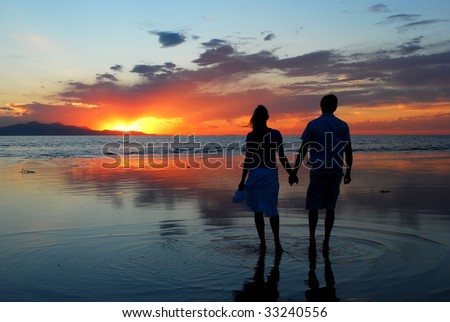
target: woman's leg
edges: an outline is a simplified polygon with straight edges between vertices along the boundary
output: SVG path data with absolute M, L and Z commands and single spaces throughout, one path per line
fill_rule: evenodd
M 266 248 L 265 237 L 265 228 L 264 217 L 262 212 L 255 212 L 254 219 L 255 221 L 255 225 L 257 230 L 258 236 L 260 240 L 260 245 L 261 249 L 265 249 Z
M 315 242 L 315 233 L 318 221 L 318 209 L 309 209 L 309 216 L 308 214 L 309 224 L 310 240 L 311 242 Z
M 279 229 L 280 225 L 279 216 L 273 216 L 271 217 L 270 218 L 270 223 L 274 237 L 275 244 L 276 248 L 276 251 L 282 251 L 282 249 L 279 236 Z

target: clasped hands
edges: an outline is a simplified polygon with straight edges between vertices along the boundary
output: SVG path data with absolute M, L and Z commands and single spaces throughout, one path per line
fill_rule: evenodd
M 296 173 L 292 172 L 289 177 L 288 180 L 291 187 L 294 183 L 297 184 L 299 183 L 299 179 Z

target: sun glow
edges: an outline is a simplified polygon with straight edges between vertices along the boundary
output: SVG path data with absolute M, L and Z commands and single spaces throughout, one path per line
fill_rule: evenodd
M 123 124 L 118 124 L 113 126 L 109 129 L 116 131 L 128 132 L 135 131 L 140 132 L 142 131 L 140 127 L 135 125 L 136 124 L 131 124 L 127 125 Z
M 144 132 L 142 127 L 139 121 L 128 122 L 120 120 L 117 120 L 105 125 L 104 128 L 108 130 L 118 131 L 127 132 L 135 131 L 138 132 Z
M 144 117 L 132 122 L 116 121 L 106 125 L 104 128 L 111 130 L 126 132 L 136 131 L 137 132 L 142 132 L 148 134 L 163 134 L 172 133 L 176 132 L 178 126 L 182 124 L 182 118 L 171 118 L 171 119 L 152 117 Z

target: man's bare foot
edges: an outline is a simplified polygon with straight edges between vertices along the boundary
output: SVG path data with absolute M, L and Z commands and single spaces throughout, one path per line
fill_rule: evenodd
M 267 248 L 265 241 L 263 242 L 261 242 L 259 247 L 260 249 L 260 251 L 265 251 Z
M 276 253 L 282 253 L 283 251 L 283 249 L 279 240 L 275 240 L 275 247 Z
M 323 251 L 324 253 L 328 253 L 329 249 L 329 241 L 324 240 L 326 241 L 323 242 Z

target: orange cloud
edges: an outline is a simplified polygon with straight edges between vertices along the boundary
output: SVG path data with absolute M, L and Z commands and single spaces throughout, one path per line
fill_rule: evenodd
M 119 77 L 109 73 L 98 73 L 94 84 L 72 81 L 45 103 L 9 104 L 0 109 L 0 125 L 34 120 L 47 123 L 60 122 L 70 125 L 87 126 L 97 130 L 110 129 L 135 130 L 160 134 L 245 134 L 249 129 L 245 126 L 257 104 L 264 104 L 269 110 L 270 116 L 269 125 L 280 130 L 284 133 L 297 135 L 302 132 L 308 121 L 320 114 L 319 102 L 322 95 L 332 92 L 339 97 L 340 104 L 336 114 L 351 125 L 353 133 L 450 133 L 450 122 L 446 122 L 450 111 L 450 51 L 417 54 L 419 45 L 413 55 L 402 55 L 402 46 L 397 46 L 381 55 L 377 52 L 364 55 L 356 53 L 345 54 L 330 50 L 317 51 L 293 57 L 278 57 L 272 52 L 246 53 L 240 52 L 224 40 L 217 39 L 202 44 L 206 50 L 194 62 L 198 69 L 184 69 L 171 62 L 155 65 L 136 65 L 128 72 L 130 76 L 139 77 L 139 82 L 132 84 L 122 84 Z M 126 73 L 122 65 L 110 67 L 113 72 Z M 421 43 L 419 37 L 414 43 Z

